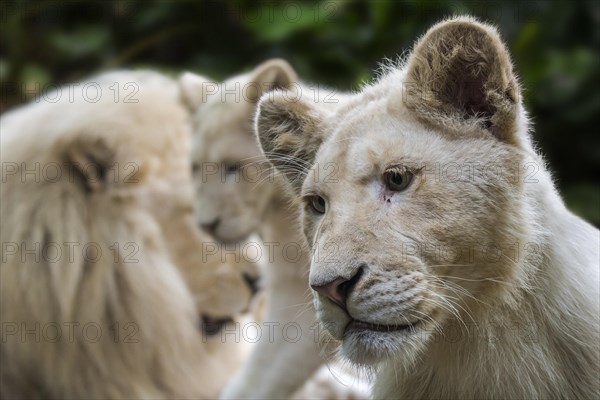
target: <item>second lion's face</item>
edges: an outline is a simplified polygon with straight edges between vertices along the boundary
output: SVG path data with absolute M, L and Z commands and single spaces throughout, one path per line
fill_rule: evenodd
M 222 243 L 230 243 L 241 242 L 257 230 L 269 196 L 269 182 L 263 176 L 266 170 L 264 160 L 254 138 L 251 133 L 251 119 L 254 105 L 243 102 L 228 101 L 223 102 L 218 99 L 212 99 L 203 106 L 197 118 L 192 156 L 192 170 L 195 192 L 195 202 L 194 211 L 198 225 L 206 232 Z

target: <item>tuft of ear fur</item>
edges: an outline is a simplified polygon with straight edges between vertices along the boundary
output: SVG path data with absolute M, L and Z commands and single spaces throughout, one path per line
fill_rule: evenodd
M 405 105 L 423 120 L 438 127 L 449 128 L 453 131 L 470 131 L 483 128 L 499 139 L 514 144 L 516 140 L 519 89 L 517 80 L 513 72 L 512 63 L 507 50 L 495 28 L 468 17 L 459 17 L 436 24 L 417 42 L 408 62 L 406 81 L 407 94 L 403 99 Z
M 185 72 L 180 76 L 178 81 L 181 92 L 182 100 L 189 110 L 194 111 L 200 106 L 203 100 L 204 93 L 206 86 L 206 84 L 210 82 L 208 78 L 189 72 Z
M 259 103 L 256 116 L 255 129 L 261 148 L 267 158 L 286 178 L 297 193 L 300 189 L 306 173 L 312 165 L 317 151 L 323 140 L 323 135 L 319 128 L 320 116 L 316 109 L 303 100 L 290 100 L 284 91 L 275 91 L 263 95 Z
M 104 190 L 109 184 L 109 173 L 111 169 L 115 167 L 115 157 L 114 153 L 109 147 L 104 140 L 100 139 L 79 138 L 66 147 L 64 160 L 72 169 L 71 178 L 87 193 L 94 193 Z
M 257 66 L 250 74 L 250 84 L 247 89 L 246 94 L 247 99 L 252 102 L 258 102 L 262 94 L 275 89 L 287 89 L 298 80 L 297 74 L 288 62 L 282 59 L 270 59 Z

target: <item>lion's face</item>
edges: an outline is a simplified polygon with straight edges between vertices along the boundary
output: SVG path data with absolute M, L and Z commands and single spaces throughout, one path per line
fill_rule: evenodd
M 218 240 L 225 243 L 243 241 L 259 227 L 261 216 L 266 206 L 269 193 L 259 187 L 261 178 L 259 169 L 255 168 L 263 158 L 251 132 L 250 120 L 254 108 L 244 102 L 216 102 L 204 105 L 206 114 L 212 116 L 213 120 L 203 120 L 195 125 L 195 135 L 192 154 L 192 169 L 195 193 L 194 210 L 198 226 Z
M 172 134 L 172 142 L 167 142 L 168 136 L 163 139 L 164 143 L 157 143 L 153 149 L 160 152 L 160 166 L 155 166 L 155 173 L 144 178 L 132 193 L 138 203 L 148 211 L 157 221 L 161 228 L 164 242 L 172 260 L 181 273 L 194 298 L 199 315 L 206 324 L 212 324 L 224 322 L 242 313 L 247 312 L 257 288 L 256 284 L 259 274 L 256 264 L 243 258 L 238 259 L 222 253 L 213 239 L 203 232 L 197 224 L 194 212 L 194 191 L 189 158 L 191 135 L 189 124 L 181 117 L 177 122 L 172 116 L 170 130 L 179 130 L 178 134 Z M 153 158 L 147 153 L 143 162 L 149 162 Z
M 194 115 L 194 135 L 192 155 L 192 169 L 195 192 L 195 204 L 194 209 L 198 226 L 223 243 L 240 242 L 256 231 L 261 225 L 262 218 L 271 198 L 273 186 L 269 184 L 272 180 L 271 172 L 253 134 L 252 122 L 259 94 L 271 89 L 288 85 L 296 79 L 295 73 L 284 60 L 269 60 L 247 74 L 234 77 L 222 83 L 211 82 L 204 78 L 188 73 L 183 75 L 180 82 L 186 100 Z
M 187 163 L 184 169 L 171 174 L 162 186 L 155 182 L 140 194 L 149 201 L 147 205 L 153 215 L 157 216 L 162 229 L 166 245 L 174 263 L 180 271 L 194 298 L 200 316 L 206 321 L 224 321 L 243 313 L 247 312 L 253 297 L 257 289 L 255 284 L 259 276 L 257 265 L 242 257 L 236 262 L 237 258 L 219 251 L 220 247 L 213 239 L 199 229 L 195 221 L 193 209 L 193 194 L 189 169 Z
M 302 217 L 304 233 L 312 250 L 310 285 L 314 290 L 318 318 L 333 337 L 342 341 L 343 354 L 355 363 L 369 365 L 392 358 L 410 361 L 431 342 L 431 338 L 451 324 L 473 324 L 472 315 L 506 294 L 505 288 L 520 277 L 516 261 L 523 250 L 513 242 L 520 228 L 517 215 L 522 179 L 517 173 L 523 158 L 516 126 L 519 109 L 515 94 L 516 83 L 503 47 L 491 29 L 471 22 L 458 21 L 432 30 L 417 47 L 406 69 L 396 70 L 352 98 L 344 100 L 337 110 L 325 110 L 308 102 L 288 103 L 283 96 L 261 100 L 257 121 L 258 136 L 266 154 L 275 152 L 298 158 L 311 167 L 300 173 L 301 179 L 291 179 L 299 196 L 303 200 Z M 461 64 L 485 53 L 494 63 Z M 285 160 L 272 158 L 273 164 L 281 170 L 290 170 Z M 450 51 L 457 42 L 457 54 Z M 415 92 L 404 92 L 408 86 Z M 459 51 L 474 53 L 466 56 Z
M 302 187 L 304 232 L 313 252 L 310 280 L 311 286 L 316 289 L 316 306 L 319 318 L 334 337 L 343 341 L 345 354 L 356 362 L 368 364 L 400 351 L 416 349 L 449 319 L 457 317 L 469 324 L 468 311 L 486 301 L 499 282 L 509 282 L 516 271 L 504 267 L 504 257 L 517 250 L 503 226 L 507 217 L 503 210 L 511 208 L 513 194 L 519 190 L 509 173 L 520 159 L 503 146 L 486 139 L 471 140 L 466 148 L 464 142 L 445 139 L 443 134 L 428 130 L 408 116 L 390 115 L 381 104 L 383 110 L 369 109 L 367 120 L 362 104 L 331 121 L 336 127 L 330 139 L 322 145 Z M 486 181 L 479 181 L 481 171 L 474 171 L 472 178 L 464 168 L 490 165 L 490 153 L 498 156 L 493 163 L 507 175 L 486 174 Z M 333 164 L 339 174 L 333 179 L 323 180 Z M 331 277 L 342 277 L 340 282 L 330 286 Z M 349 143 L 342 149 L 338 146 L 342 142 Z

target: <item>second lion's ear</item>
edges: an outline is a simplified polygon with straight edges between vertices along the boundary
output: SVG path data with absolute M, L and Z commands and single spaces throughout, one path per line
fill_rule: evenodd
M 294 190 L 299 193 L 301 187 L 307 172 L 311 168 L 318 150 L 323 141 L 324 137 L 320 124 L 321 118 L 320 113 L 310 103 L 297 99 L 291 100 L 286 92 L 280 91 L 275 91 L 263 95 L 259 103 L 255 121 L 256 133 L 263 152 L 267 158 L 289 182 Z
M 106 190 L 109 185 L 113 183 L 114 174 L 111 174 L 111 169 L 115 168 L 115 155 L 104 140 L 81 137 L 67 145 L 64 155 L 64 162 L 72 168 L 72 174 L 69 174 L 70 178 L 86 193 L 91 194 L 100 192 Z
M 189 72 L 184 72 L 179 78 L 179 85 L 181 92 L 181 96 L 183 101 L 190 111 L 194 112 L 202 103 L 206 94 L 207 85 L 214 85 L 208 78 Z
M 297 82 L 298 78 L 296 73 L 289 63 L 282 59 L 270 59 L 257 66 L 250 74 L 250 84 L 247 89 L 247 99 L 252 102 L 258 102 L 262 94 L 275 89 L 290 89 L 290 86 Z

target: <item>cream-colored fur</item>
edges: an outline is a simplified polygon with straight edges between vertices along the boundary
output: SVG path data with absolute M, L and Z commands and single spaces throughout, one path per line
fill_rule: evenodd
M 188 158 L 191 135 L 187 111 L 181 102 L 177 83 L 154 73 L 121 71 L 102 75 L 68 88 L 44 98 L 1 116 L 2 185 L 1 192 L 2 239 L 1 300 L 2 341 L 0 345 L 1 398 L 138 398 L 215 398 L 230 371 L 201 335 L 199 315 L 228 318 L 246 310 L 252 294 L 240 271 L 216 258 L 204 258 L 202 250 L 207 237 L 198 230 L 193 217 L 191 181 Z M 177 268 L 181 269 L 193 290 L 193 296 Z M 90 91 L 84 98 L 80 89 L 87 85 Z M 94 87 L 102 91 L 100 97 L 96 100 Z
M 390 68 L 376 82 L 331 111 L 308 102 L 287 102 L 282 94 L 262 98 L 256 120 L 259 140 L 275 166 L 287 173 L 302 202 L 303 229 L 313 254 L 309 283 L 317 290 L 315 300 L 318 316 L 331 337 L 341 342 L 341 353 L 355 364 L 368 367 L 375 375 L 374 398 L 598 398 L 600 392 L 599 231 L 566 210 L 541 157 L 536 152 L 529 134 L 530 127 L 507 50 L 493 27 L 463 17 L 436 24 L 417 44 L 405 64 Z M 336 178 L 323 181 L 323 167 L 334 163 Z M 296 165 L 310 165 L 300 172 Z
M 205 78 L 189 73 L 182 75 L 180 83 L 190 108 L 194 113 L 194 141 L 192 155 L 196 193 L 196 214 L 198 225 L 212 226 L 211 233 L 229 246 L 256 232 L 269 247 L 264 249 L 261 260 L 266 266 L 265 288 L 268 295 L 267 309 L 262 326 L 263 334 L 243 367 L 221 394 L 221 398 L 290 398 L 323 363 L 315 338 L 315 313 L 308 288 L 309 255 L 304 246 L 298 258 L 294 250 L 304 243 L 294 211 L 290 211 L 290 198 L 280 177 L 274 175 L 272 168 L 261 153 L 252 131 L 252 118 L 261 92 L 291 85 L 296 96 L 312 96 L 314 91 L 302 93 L 295 73 L 287 63 L 281 60 L 269 60 L 247 74 L 236 76 L 222 83 L 215 83 Z M 359 398 L 363 392 L 359 384 L 348 390 L 333 382 L 328 393 L 337 393 L 337 398 L 345 398 L 348 392 Z M 303 333 L 296 342 L 286 341 L 283 329 L 290 323 L 297 324 Z M 298 396 L 314 396 L 309 389 L 297 393 Z M 322 383 L 323 370 L 317 378 Z M 315 384 L 323 392 L 323 385 Z M 324 96 L 330 93 L 323 91 Z

